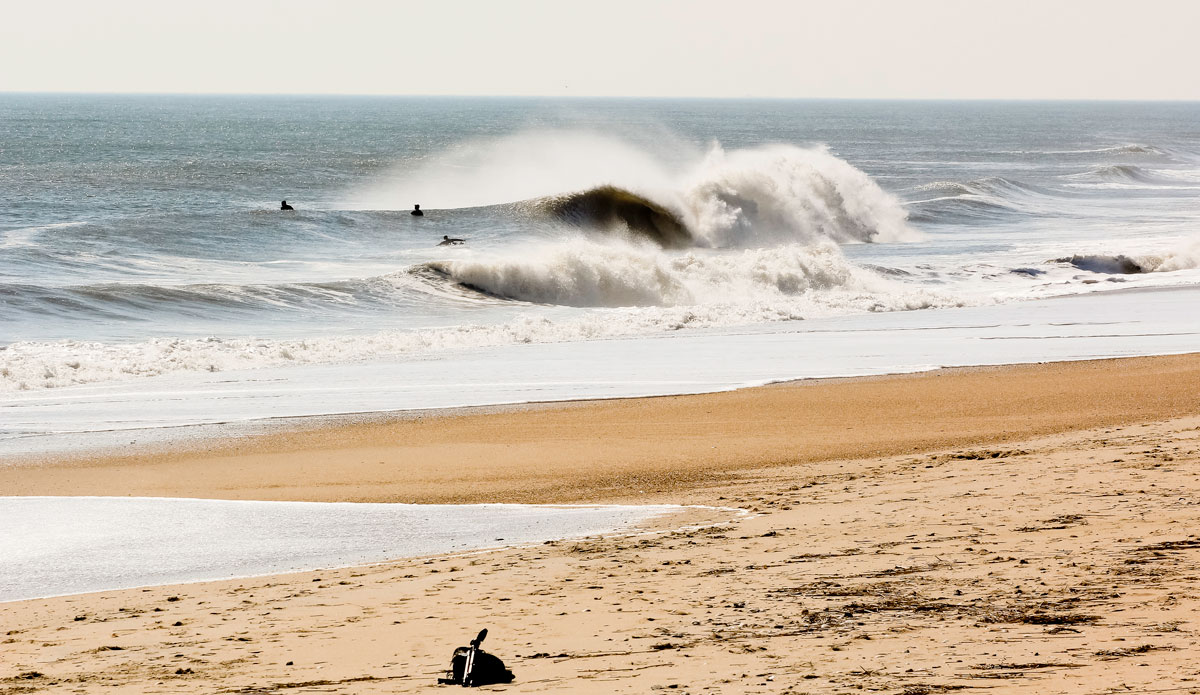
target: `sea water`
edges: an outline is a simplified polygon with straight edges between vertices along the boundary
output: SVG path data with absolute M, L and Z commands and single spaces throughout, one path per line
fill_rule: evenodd
M 1180 352 L 1196 350 L 1200 190 L 1200 104 L 18 95 L 0 97 L 0 454 L 50 451 L 83 433 L 332 413 L 713 390 L 779 379 L 924 369 L 943 365 Z M 443 236 L 467 239 L 463 245 L 439 246 Z
M 907 372 L 946 366 L 1188 352 L 1200 349 L 1200 104 L 22 95 L 0 95 L 0 464 L 7 457 L 249 431 L 281 417 L 708 391 L 794 378 Z M 520 507 L 433 507 L 171 500 L 0 497 L 0 600 L 339 565 L 628 528 L 657 508 L 569 510 Z

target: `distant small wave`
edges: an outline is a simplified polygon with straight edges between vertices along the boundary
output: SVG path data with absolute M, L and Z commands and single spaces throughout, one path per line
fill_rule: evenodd
M 925 184 L 914 189 L 917 194 L 932 195 L 907 202 L 910 218 L 919 222 L 961 222 L 984 221 L 1007 215 L 1037 213 L 1044 200 L 1052 195 L 1051 191 L 1003 177 L 987 177 L 967 182 L 938 181 Z
M 1100 148 L 1053 150 L 1009 150 L 1001 151 L 1000 154 L 1007 154 L 1026 155 L 1030 154 L 1051 155 L 1094 155 L 1098 154 L 1117 155 L 1147 154 L 1152 155 L 1162 155 L 1167 153 L 1163 150 L 1151 145 L 1133 143 Z
M 1121 164 L 1119 165 L 1109 165 L 1095 168 L 1083 174 L 1078 178 L 1089 178 L 1107 181 L 1125 181 L 1156 184 L 1170 183 L 1165 177 L 1158 176 L 1137 165 Z
M 1162 155 L 1163 151 L 1152 145 L 1129 144 L 1127 145 L 1118 145 L 1113 148 L 1101 148 L 1097 150 L 1093 150 L 1101 154 L 1124 155 Z
M 1096 167 L 1087 171 L 1067 176 L 1070 180 L 1083 183 L 1094 182 L 1098 188 L 1101 184 L 1116 184 L 1122 187 L 1149 187 L 1153 188 L 1176 187 L 1191 187 L 1200 181 L 1200 176 L 1193 170 L 1149 169 L 1133 164 L 1116 164 Z
M 984 195 L 1007 196 L 1038 195 L 1048 195 L 1052 193 L 1046 189 L 1016 180 L 998 176 L 990 176 L 973 180 L 965 183 L 949 181 L 937 181 L 917 187 L 918 191 L 940 192 L 949 195 Z
M 1150 145 L 1130 144 L 1096 150 L 1096 152 L 1103 153 L 1126 154 L 1164 154 L 1164 151 L 1156 147 Z

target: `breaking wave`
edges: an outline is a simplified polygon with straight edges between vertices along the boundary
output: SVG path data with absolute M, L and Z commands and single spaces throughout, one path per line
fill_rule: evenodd
M 621 232 L 669 248 L 753 248 L 828 240 L 840 243 L 907 241 L 922 236 L 907 224 L 907 212 L 898 199 L 878 186 L 867 174 L 821 147 L 807 148 L 781 144 L 727 151 L 715 142 L 704 152 L 669 142 L 665 151 L 594 133 L 552 132 L 524 133 L 458 150 L 380 187 L 349 197 L 348 206 L 398 209 L 420 199 L 429 208 L 456 208 L 512 204 L 582 228 Z M 402 189 L 404 200 L 395 196 Z
M 715 146 L 700 166 L 688 176 L 675 203 L 680 206 L 686 225 L 703 244 L 715 247 L 759 247 L 782 243 L 808 243 L 829 240 L 839 243 L 909 241 L 922 236 L 907 224 L 907 212 L 897 198 L 881 189 L 868 175 L 822 148 L 810 149 L 778 145 L 728 153 Z
M 644 191 L 607 184 L 579 191 L 545 197 L 532 205 L 558 219 L 581 227 L 623 231 L 638 239 L 646 239 L 666 248 L 761 248 L 780 244 L 830 241 L 841 243 L 904 241 L 919 238 L 920 234 L 907 224 L 907 213 L 897 198 L 882 190 L 868 175 L 822 148 L 810 149 L 780 145 L 728 152 L 715 145 L 703 161 L 670 187 L 649 187 Z

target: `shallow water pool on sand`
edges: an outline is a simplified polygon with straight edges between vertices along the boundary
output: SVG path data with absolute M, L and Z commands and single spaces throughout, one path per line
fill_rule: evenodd
M 0 602 L 117 589 L 309 570 L 582 536 L 631 531 L 643 522 L 680 510 L 674 505 L 634 506 L 542 506 L 507 504 L 463 505 L 431 505 L 210 500 L 206 499 L 87 497 L 0 497 Z

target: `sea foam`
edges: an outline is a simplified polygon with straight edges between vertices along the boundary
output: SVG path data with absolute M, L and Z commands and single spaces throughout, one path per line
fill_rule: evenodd
M 529 314 L 499 324 L 474 324 L 293 339 L 221 337 L 195 338 L 156 338 L 128 343 L 88 341 L 20 341 L 0 348 L 0 392 L 33 390 L 188 372 L 218 372 L 290 365 L 341 363 L 408 356 L 443 355 L 449 351 L 532 343 L 566 342 L 654 334 L 688 328 L 712 328 L 869 312 L 963 305 L 962 299 L 887 279 L 850 266 L 837 255 L 795 251 L 795 258 L 786 258 L 788 251 L 743 252 L 726 259 L 682 256 L 674 258 L 597 247 L 614 256 L 633 253 L 625 265 L 604 266 L 613 256 L 582 254 L 579 249 L 548 251 L 548 265 L 505 259 L 490 262 L 444 264 L 453 282 L 469 279 L 529 301 L 555 301 L 576 306 L 601 307 L 580 315 L 560 318 Z M 569 281 L 552 273 L 553 265 L 576 266 Z M 724 273 L 739 274 L 736 283 L 720 283 Z M 599 275 L 606 272 L 627 276 L 610 278 Z M 627 306 L 639 300 L 643 306 Z
M 717 253 L 705 250 L 670 254 L 642 245 L 575 240 L 475 258 L 431 263 L 427 266 L 457 283 L 489 295 L 530 302 L 585 307 L 717 305 L 742 305 L 786 299 L 808 293 L 841 290 L 861 295 L 877 294 L 882 307 L 887 294 L 903 289 L 872 272 L 849 263 L 836 245 L 829 242 Z

